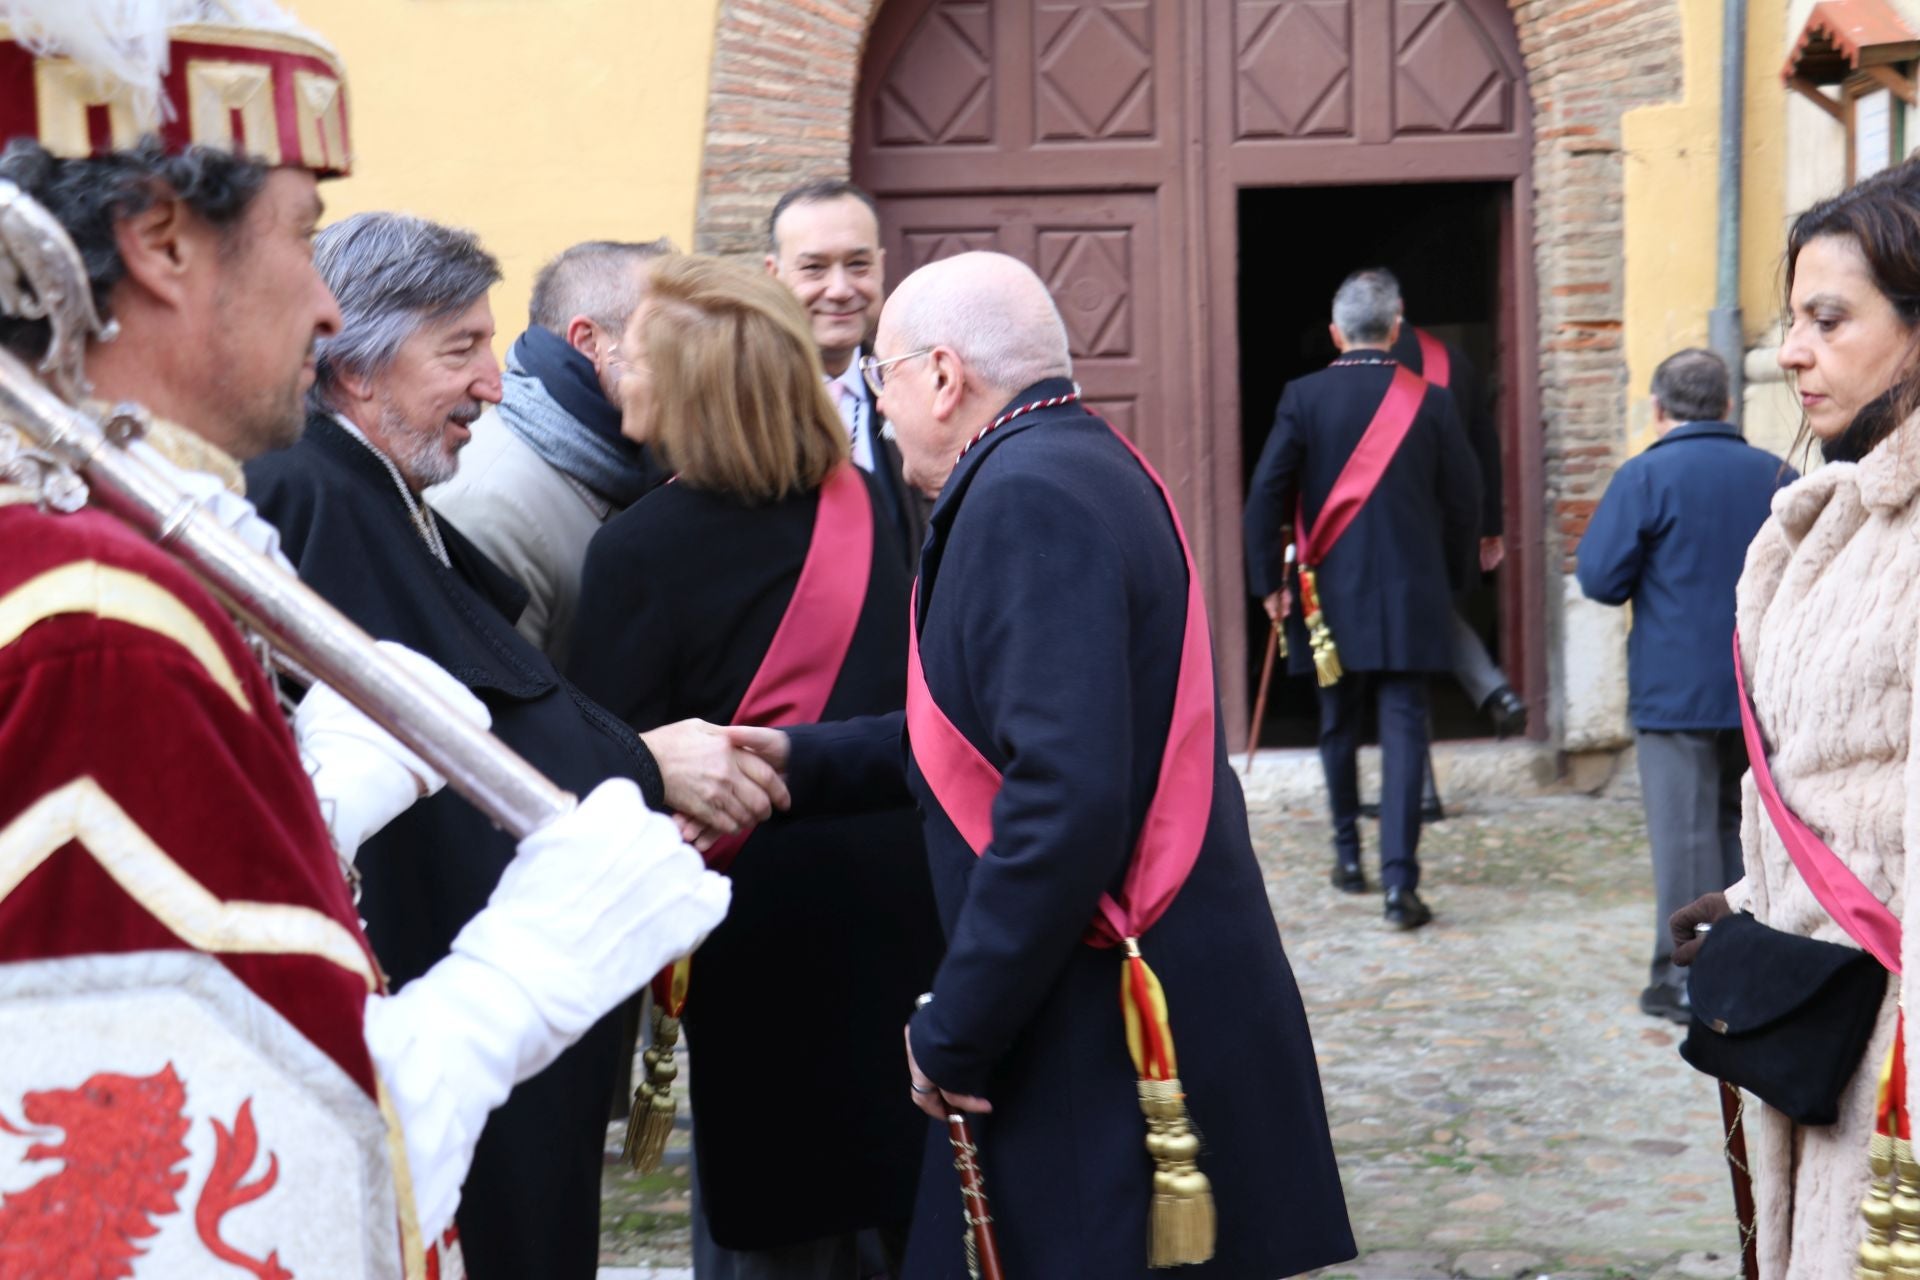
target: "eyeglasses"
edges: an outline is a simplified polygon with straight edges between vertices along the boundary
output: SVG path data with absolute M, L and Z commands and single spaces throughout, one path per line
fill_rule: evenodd
M 885 382 L 884 370 L 890 365 L 903 361 L 932 354 L 933 348 L 925 348 L 880 361 L 871 355 L 862 358 L 860 362 L 860 371 L 867 385 L 876 397 L 883 393 Z

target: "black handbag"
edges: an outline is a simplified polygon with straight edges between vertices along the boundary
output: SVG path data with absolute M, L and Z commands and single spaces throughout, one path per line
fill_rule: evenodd
M 1872 955 L 1854 948 L 1777 931 L 1740 912 L 1717 921 L 1698 952 L 1689 971 L 1688 991 L 1693 1019 L 1679 1052 L 1692 1067 L 1745 1089 L 1801 1125 L 1824 1125 L 1836 1122 L 1840 1095 L 1857 1069 L 1876 1024 L 1886 988 L 1887 971 Z

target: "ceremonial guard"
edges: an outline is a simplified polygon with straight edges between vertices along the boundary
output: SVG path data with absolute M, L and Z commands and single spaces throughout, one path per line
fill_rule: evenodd
M 743 265 L 686 255 L 658 263 L 621 351 L 641 392 L 626 409 L 627 431 L 675 471 L 675 479 L 608 523 L 591 544 L 582 583 L 581 644 L 568 671 L 585 692 L 635 726 L 689 718 L 769 726 L 898 711 L 905 703 L 908 575 L 875 478 L 849 462 L 847 435 L 822 390 L 822 374 L 802 312 L 781 284 Z M 904 800 L 888 810 L 776 822 L 707 850 L 709 865 L 729 873 L 735 889 L 730 917 L 689 964 L 682 1011 L 689 1039 L 699 1203 L 736 1280 L 858 1280 L 861 1231 L 890 1274 L 912 1210 L 924 1125 L 898 1095 L 899 1032 L 939 961 L 940 937 L 917 816 Z M 806 1177 L 796 1179 L 793 1151 L 768 1139 L 764 1113 L 752 1104 L 775 1061 L 785 1093 L 806 1101 Z
M 909 481 L 937 498 L 915 595 L 906 714 L 768 735 L 734 731 L 786 760 L 797 809 L 909 797 L 919 804 L 947 950 L 927 1002 L 908 1025 L 911 1096 L 933 1119 L 904 1274 L 912 1280 L 960 1280 L 968 1221 L 985 1217 L 1008 1276 L 1117 1280 L 1180 1264 L 1183 1275 L 1271 1280 L 1354 1256 L 1304 1009 L 1271 914 L 1221 730 L 1203 596 L 1176 510 L 1143 456 L 1078 399 L 1064 326 L 1042 283 L 1026 266 L 999 254 L 967 253 L 910 275 L 885 307 L 868 372 L 899 438 Z M 960 1164 L 983 1173 L 991 1213 L 972 1200 L 964 1219 L 947 1116 L 970 1117 L 973 1139 L 958 1142 Z
M 1346 279 L 1334 298 L 1332 335 L 1342 354 L 1329 369 L 1293 381 L 1283 392 L 1274 425 L 1251 481 L 1244 520 L 1250 589 L 1289 631 L 1290 668 L 1297 674 L 1315 673 L 1320 687 L 1320 750 L 1334 828 L 1333 885 L 1348 893 L 1368 890 L 1361 863 L 1357 758 L 1366 687 L 1377 695 L 1382 758 L 1381 869 L 1387 922 L 1398 928 L 1417 928 L 1432 917 L 1417 891 L 1420 793 L 1428 744 L 1427 676 L 1453 666 L 1452 599 L 1474 570 L 1481 515 L 1479 478 L 1451 396 L 1421 379 L 1388 354 L 1398 335 L 1399 289 L 1387 272 L 1365 270 Z
M 655 807 L 689 808 L 639 735 L 575 690 L 513 626 L 526 592 L 420 500 L 423 488 L 449 478 L 469 423 L 501 393 L 486 297 L 498 268 L 471 235 L 402 215 L 362 213 L 319 234 L 314 259 L 344 310 L 340 330 L 321 339 L 307 431 L 293 447 L 248 463 L 249 490 L 304 582 L 375 637 L 405 644 L 439 662 L 489 708 L 495 733 L 561 786 L 583 793 L 605 777 L 630 777 Z M 475 1277 L 592 1277 L 597 1269 L 600 1178 L 608 1104 L 621 1046 L 618 1019 L 609 1019 L 490 1117 L 463 1196 L 461 1228 Z M 376 955 L 401 985 L 437 962 L 488 896 L 513 854 L 511 841 L 470 805 L 448 795 L 418 805 L 368 842 L 360 856 L 363 913 Z
M 330 49 L 262 2 L 244 6 L 253 25 L 216 24 L 229 6 L 182 0 L 143 8 L 0 2 L 0 282 L 0 387 L 0 1043 L 0 1270 L 10 1275 L 449 1277 L 462 1273 L 449 1227 L 483 1119 L 516 1083 L 537 1073 L 661 963 L 693 946 L 720 919 L 728 892 L 627 782 L 610 782 L 530 836 L 444 958 L 394 995 L 361 933 L 344 868 L 368 831 L 442 779 L 328 686 L 313 686 L 291 733 L 259 653 L 280 651 L 276 623 L 381 670 L 362 690 L 408 684 L 410 704 L 486 717 L 452 679 L 415 657 L 401 664 L 340 624 L 272 560 L 273 536 L 236 492 L 239 458 L 281 445 L 297 431 L 311 343 L 340 320 L 305 251 L 320 210 L 315 179 L 346 172 L 349 154 L 343 72 Z M 103 403 L 142 403 L 193 431 L 116 409 L 111 433 L 67 406 L 90 391 Z M 195 576 L 202 570 L 252 603 L 244 636 Z M 134 531 L 135 522 L 184 550 L 195 574 Z

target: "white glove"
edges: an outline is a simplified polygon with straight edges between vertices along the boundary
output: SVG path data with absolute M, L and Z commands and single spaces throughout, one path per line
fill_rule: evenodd
M 671 821 L 647 808 L 633 782 L 618 778 L 601 784 L 577 809 L 521 842 L 486 907 L 463 928 L 450 955 L 392 997 L 370 996 L 365 1014 L 369 1049 L 399 1113 L 422 1235 L 433 1239 L 451 1221 L 486 1117 L 516 1085 L 536 1074 L 656 972 L 692 949 L 722 920 L 731 894 L 728 880 L 705 870 L 700 856 L 681 842 Z
M 129 452 L 164 475 L 186 494 L 196 499 L 204 510 L 253 550 L 270 557 L 290 573 L 296 571 L 280 550 L 280 539 L 278 529 L 262 518 L 249 500 L 229 489 L 214 474 L 181 468 L 144 440 L 134 440 L 126 446 Z
M 338 850 L 351 861 L 361 844 L 420 799 L 432 795 L 445 785 L 445 778 L 328 685 L 314 684 L 296 709 L 293 726 L 297 742 L 309 765 L 313 787 Z M 408 647 L 383 640 L 378 646 L 464 719 L 482 728 L 490 726 L 490 714 L 482 702 L 437 664 Z

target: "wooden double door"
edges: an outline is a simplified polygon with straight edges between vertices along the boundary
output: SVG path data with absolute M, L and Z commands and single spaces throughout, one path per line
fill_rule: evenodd
M 1210 598 L 1228 729 L 1242 733 L 1247 705 L 1245 593 L 1239 533 L 1244 490 L 1241 363 L 1263 357 L 1239 346 L 1244 290 L 1286 288 L 1286 281 L 1241 279 L 1241 234 L 1289 235 L 1305 260 L 1317 253 L 1312 227 L 1242 228 L 1239 195 L 1249 188 L 1378 185 L 1383 201 L 1402 183 L 1508 184 L 1494 374 L 1508 443 L 1508 511 L 1516 551 L 1539 519 L 1537 432 L 1517 429 L 1533 412 L 1532 274 L 1527 181 L 1530 145 L 1522 62 L 1501 0 L 884 0 L 868 37 L 856 107 L 852 175 L 878 197 L 892 279 L 941 256 L 983 247 L 1013 254 L 1034 266 L 1059 301 L 1086 398 L 1151 456 L 1179 501 Z M 1538 565 L 1529 560 L 1508 569 L 1502 601 L 1509 672 L 1532 695 L 1541 689 Z

